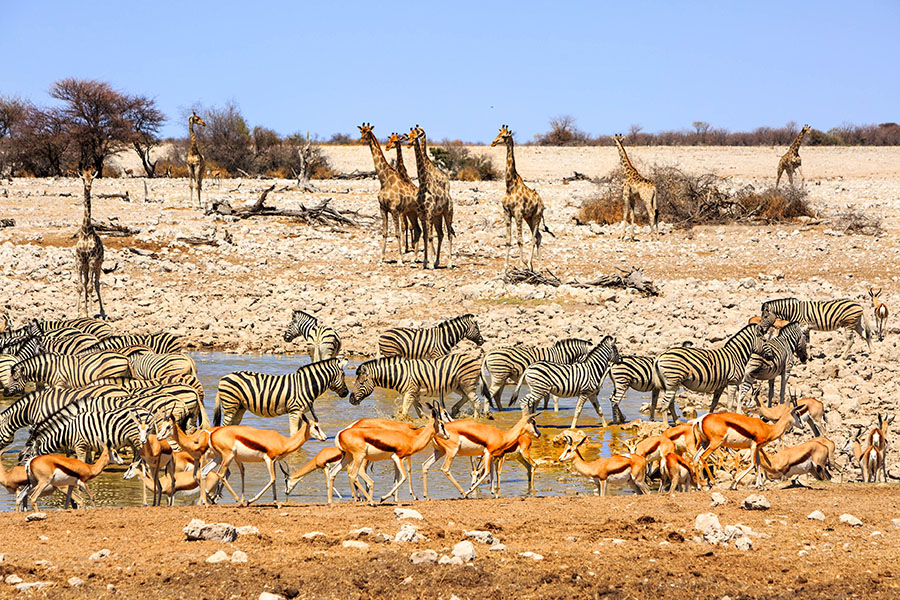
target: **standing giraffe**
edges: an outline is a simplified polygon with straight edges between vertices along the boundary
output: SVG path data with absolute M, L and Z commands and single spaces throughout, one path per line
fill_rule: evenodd
M 657 197 L 657 188 L 651 181 L 641 175 L 632 164 L 622 144 L 623 137 L 620 133 L 612 137 L 616 144 L 625 176 L 625 182 L 623 186 L 623 199 L 624 209 L 622 238 L 625 238 L 629 223 L 631 227 L 630 239 L 634 239 L 634 220 L 635 195 L 639 196 L 645 206 L 649 216 L 651 231 L 654 236 L 658 236 L 657 221 L 658 216 Z
M 86 317 L 88 313 L 91 284 L 93 286 L 99 307 L 99 315 L 101 319 L 106 319 L 106 314 L 103 307 L 100 291 L 100 276 L 104 253 L 104 247 L 101 239 L 93 227 L 92 218 L 91 193 L 93 179 L 98 175 L 96 171 L 85 169 L 81 173 L 84 190 L 84 213 L 82 225 L 76 236 L 75 252 L 78 265 L 78 304 L 80 305 L 83 297 L 84 306 L 81 314 Z
M 518 245 L 522 262 L 528 269 L 533 270 L 533 261 L 536 250 L 539 256 L 542 236 L 541 231 L 541 225 L 549 233 L 543 220 L 544 205 L 540 196 L 536 191 L 526 186 L 522 178 L 516 171 L 514 153 L 514 142 L 513 137 L 507 125 L 503 125 L 491 145 L 492 147 L 505 143 L 507 149 L 506 168 L 506 193 L 501 200 L 504 212 L 507 236 L 507 250 L 505 267 L 508 271 L 512 240 L 512 219 L 516 221 L 518 233 Z M 523 246 L 523 219 L 528 225 L 532 234 L 532 246 L 530 256 L 526 264 Z
M 408 142 L 408 135 L 394 132 L 390 136 L 386 145 L 386 150 L 396 149 L 397 158 L 395 167 L 402 180 L 412 186 L 413 195 L 403 194 L 401 205 L 402 219 L 404 252 L 410 252 L 410 232 L 412 232 L 412 246 L 416 245 L 421 234 L 421 229 L 418 223 L 416 201 L 418 190 L 406 170 L 402 154 L 402 146 Z
M 779 184 L 782 173 L 786 173 L 791 187 L 793 187 L 793 175 L 795 170 L 799 173 L 801 180 L 801 190 L 805 189 L 805 178 L 801 166 L 802 162 L 799 153 L 799 148 L 805 135 L 809 133 L 810 127 L 805 124 L 789 147 L 787 151 L 781 158 L 778 164 L 776 184 L 775 188 L 777 189 Z
M 455 233 L 452 226 L 453 212 L 453 205 L 449 190 L 449 177 L 438 169 L 425 153 L 426 135 L 424 130 L 417 125 L 409 132 L 409 143 L 414 146 L 419 184 L 417 199 L 417 206 L 419 222 L 423 232 L 423 244 L 424 250 L 423 269 L 428 269 L 428 253 L 432 226 L 434 227 L 437 239 L 433 268 L 438 268 L 445 225 L 448 238 L 449 268 L 453 267 L 452 244 Z M 416 256 L 418 253 L 418 244 L 416 244 Z
M 205 159 L 200 151 L 195 134 L 194 129 L 194 124 L 205 126 L 207 125 L 194 111 L 189 119 L 190 148 L 186 160 L 189 171 L 190 199 L 191 205 L 193 205 L 195 188 L 198 207 L 202 208 L 201 195 L 202 187 L 202 183 L 206 167 Z
M 382 217 L 382 262 L 386 262 L 386 250 L 389 226 L 388 221 L 392 216 L 398 245 L 398 264 L 403 265 L 403 252 L 401 234 L 401 220 L 403 220 L 403 208 L 415 202 L 414 198 L 417 192 L 414 185 L 403 180 L 398 172 L 389 165 L 373 132 L 373 128 L 370 123 L 363 123 L 359 128 L 361 135 L 360 141 L 369 144 L 380 186 L 377 196 Z

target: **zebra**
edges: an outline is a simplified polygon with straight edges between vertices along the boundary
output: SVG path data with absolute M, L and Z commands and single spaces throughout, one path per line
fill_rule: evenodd
M 208 428 L 210 424 L 209 418 L 205 410 L 204 403 L 205 393 L 198 379 L 192 375 L 176 375 L 152 380 L 112 378 L 95 381 L 91 385 L 113 385 L 121 387 L 129 393 L 142 394 L 147 394 L 164 392 L 181 398 L 189 409 L 189 413 L 196 417 L 196 426 L 200 428 Z M 188 430 L 182 425 L 182 429 Z
M 320 325 L 317 318 L 301 310 L 293 310 L 291 321 L 284 334 L 284 341 L 289 342 L 302 335 L 307 344 L 307 352 L 312 362 L 335 358 L 341 350 L 341 341 L 335 330 L 331 327 Z
M 15 330 L 0 333 L 0 353 L 16 356 L 19 359 L 25 359 L 43 353 L 44 349 L 42 344 L 43 336 L 37 321 L 32 321 L 27 325 Z
M 193 358 L 183 353 L 160 354 L 149 352 L 144 352 L 129 356 L 132 370 L 132 376 L 137 379 L 159 379 L 179 375 L 191 375 L 196 376 L 197 368 Z
M 606 335 L 580 362 L 572 364 L 560 364 L 543 361 L 536 362 L 524 371 L 512 396 L 511 403 L 517 401 L 523 382 L 529 385 L 529 393 L 519 401 L 523 413 L 534 412 L 535 403 L 552 394 L 561 397 L 574 397 L 578 398 L 571 426 L 574 430 L 586 400 L 592 402 L 605 427 L 606 421 L 596 399 L 610 366 L 617 363 L 621 360 L 614 337 Z
M 139 460 L 140 436 L 135 417 L 146 423 L 152 418 L 152 413 L 142 408 L 126 407 L 108 411 L 93 411 L 79 413 L 73 416 L 65 414 L 51 417 L 34 428 L 31 435 L 19 457 L 20 462 L 24 462 L 36 456 L 64 451 L 73 451 L 79 460 L 86 460 L 88 452 L 98 452 L 109 443 L 115 451 L 129 446 L 133 453 L 134 460 Z
M 92 335 L 101 340 L 115 335 L 115 330 L 108 324 L 104 321 L 87 317 L 80 318 L 40 322 L 40 327 L 43 332 L 47 333 L 57 329 L 70 328 L 75 328 L 87 334 Z
M 344 375 L 345 360 L 332 358 L 302 366 L 293 374 L 275 375 L 246 371 L 232 372 L 220 379 L 215 405 L 213 421 L 214 426 L 239 424 L 245 411 L 264 417 L 273 417 L 289 413 L 290 432 L 292 436 L 298 431 L 302 414 L 309 412 L 315 417 L 313 403 L 327 388 L 334 391 L 342 398 L 349 394 Z
M 13 365 L 18 361 L 16 357 L 12 355 L 0 354 L 0 395 L 5 394 L 7 388 L 11 385 L 12 381 L 11 373 Z
M 483 396 L 492 400 L 496 408 L 500 409 L 503 390 L 507 384 L 517 382 L 527 367 L 538 361 L 545 361 L 570 364 L 582 359 L 594 346 L 591 341 L 571 338 L 558 341 L 550 346 L 537 346 L 519 345 L 499 348 L 491 351 L 485 355 L 482 367 Z M 485 387 L 489 375 L 490 387 Z
M 116 386 L 101 386 L 72 389 L 55 387 L 30 393 L 18 399 L 0 414 L 0 449 L 4 448 L 13 442 L 15 433 L 21 428 L 33 425 L 45 420 L 65 406 L 85 398 L 113 396 L 123 396 L 127 394 L 125 390 Z
M 177 337 L 167 332 L 159 332 L 161 333 L 134 335 L 118 335 L 102 338 L 98 343 L 83 352 L 90 353 L 104 350 L 117 349 L 132 346 L 147 346 L 154 352 L 162 354 L 181 352 L 181 342 Z
M 35 337 L 40 337 L 42 333 L 38 320 L 32 320 L 27 324 L 19 328 L 14 329 L 10 329 L 0 332 L 0 350 L 4 350 L 8 345 L 22 342 L 24 338 Z
M 847 358 L 853 345 L 853 331 L 865 339 L 870 353 L 872 352 L 872 330 L 862 305 L 858 302 L 846 299 L 826 301 L 801 301 L 795 298 L 785 298 L 763 302 L 761 309 L 760 329 L 763 333 L 774 323 L 776 318 L 808 324 L 810 330 L 831 331 L 844 328 L 848 330 L 846 347 L 840 357 Z
M 385 331 L 378 337 L 378 352 L 380 357 L 400 356 L 409 359 L 433 359 L 448 354 L 456 344 L 464 338 L 472 341 L 479 346 L 485 343 L 473 314 L 465 314 L 442 322 L 431 328 L 392 328 Z
M 57 329 L 43 333 L 42 340 L 43 352 L 57 354 L 76 355 L 99 343 L 99 339 L 93 335 L 87 334 L 75 328 L 70 327 Z
M 690 347 L 677 347 L 664 351 L 655 358 L 653 365 L 653 385 L 666 393 L 662 411 L 668 410 L 675 421 L 675 395 L 681 386 L 696 392 L 712 393 L 713 396 L 709 412 L 714 412 L 721 396 L 727 386 L 737 386 L 743 375 L 745 365 L 763 332 L 757 324 L 748 324 L 726 341 L 723 347 L 713 350 Z M 656 405 L 651 401 L 650 421 L 655 420 Z
M 621 362 L 610 366 L 610 378 L 613 385 L 613 389 L 610 400 L 613 416 L 613 424 L 624 424 L 626 419 L 620 408 L 620 403 L 624 398 L 629 388 L 639 392 L 651 392 L 651 406 L 656 405 L 660 389 L 653 384 L 653 362 L 656 356 L 644 356 L 628 355 L 621 357 Z M 694 342 L 686 341 L 682 343 L 682 347 L 692 347 Z
M 739 410 L 742 405 L 742 401 L 753 385 L 754 381 L 769 380 L 768 406 L 771 407 L 774 394 L 774 381 L 776 376 L 781 376 L 780 397 L 780 403 L 784 405 L 786 386 L 795 354 L 803 364 L 807 362 L 808 358 L 807 346 L 809 342 L 809 325 L 792 322 L 782 328 L 777 336 L 765 341 L 759 340 L 759 344 L 754 350 L 744 369 L 743 378 L 738 389 L 737 404 Z
M 423 414 L 420 402 L 421 395 L 443 396 L 449 393 L 458 392 L 462 397 L 452 408 L 449 413 L 455 416 L 464 403 L 471 402 L 477 417 L 480 413 L 476 396 L 481 369 L 479 356 L 475 354 L 458 352 L 432 359 L 408 359 L 398 356 L 374 359 L 361 363 L 357 369 L 357 385 L 350 398 L 351 405 L 358 405 L 378 387 L 398 391 L 402 398 L 400 416 L 407 417 L 410 406 L 414 406 L 419 416 Z
M 12 381 L 9 390 L 14 393 L 24 393 L 26 382 L 34 382 L 48 386 L 59 385 L 65 387 L 83 387 L 98 379 L 114 377 L 131 377 L 131 367 L 126 357 L 116 352 L 103 351 L 89 356 L 68 356 L 44 354 L 16 363 L 12 368 Z

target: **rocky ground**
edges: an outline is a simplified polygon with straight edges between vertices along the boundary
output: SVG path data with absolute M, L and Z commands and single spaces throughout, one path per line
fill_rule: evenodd
M 354 504 L 261 506 L 247 509 L 194 507 L 102 509 L 47 513 L 46 519 L 27 522 L 24 514 L 0 513 L 3 541 L 0 551 L 0 594 L 2 598 L 29 596 L 52 598 L 222 598 L 274 600 L 281 598 L 433 598 L 437 600 L 488 598 L 735 598 L 894 598 L 900 590 L 897 567 L 900 556 L 900 514 L 893 486 L 817 484 L 815 489 L 770 490 L 751 504 L 763 510 L 741 509 L 748 492 L 724 492 L 719 499 L 707 493 L 618 497 L 522 498 L 421 502 L 411 507 L 416 513 L 400 520 L 393 506 L 367 507 Z M 183 529 L 195 518 L 229 526 L 191 526 L 192 534 L 214 539 L 188 541 Z

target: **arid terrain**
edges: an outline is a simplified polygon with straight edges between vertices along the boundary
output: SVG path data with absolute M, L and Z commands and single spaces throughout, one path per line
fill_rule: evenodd
M 214 218 L 189 205 L 186 179 L 105 179 L 94 182 L 94 217 L 141 230 L 130 237 L 105 237 L 107 274 L 103 276 L 103 296 L 111 324 L 125 332 L 170 331 L 183 337 L 188 349 L 220 349 L 241 353 L 302 352 L 281 338 L 293 308 L 309 311 L 339 331 L 346 353 L 373 356 L 378 332 L 392 325 L 427 325 L 467 311 L 477 315 L 487 349 L 512 342 L 545 343 L 561 337 L 615 335 L 623 354 L 652 354 L 687 340 L 705 346 L 718 344 L 758 312 L 763 300 L 791 296 L 813 299 L 852 298 L 863 301 L 874 325 L 867 289 L 880 288 L 892 312 L 884 341 L 875 341 L 871 352 L 857 335 L 849 360 L 837 358 L 847 334 L 813 332 L 809 363 L 794 367 L 789 386 L 826 402 L 828 435 L 842 448 L 853 425 L 869 426 L 878 411 L 895 414 L 900 385 L 895 300 L 900 292 L 895 266 L 900 248 L 900 148 L 801 148 L 807 187 L 817 218 L 779 225 L 700 226 L 685 230 L 665 224 L 654 242 L 641 227 L 637 243 L 618 240 L 619 226 L 576 225 L 572 217 L 597 188 L 588 181 L 562 182 L 575 171 L 601 177 L 618 165 L 614 148 L 517 148 L 518 171 L 543 197 L 550 231 L 537 265 L 567 282 L 583 282 L 633 266 L 641 267 L 662 293 L 654 299 L 615 289 L 513 285 L 502 282 L 505 234 L 500 205 L 504 182 L 453 182 L 455 242 L 452 268 L 423 271 L 407 257 L 397 266 L 397 239 L 388 239 L 388 263 L 382 263 L 376 181 L 314 180 L 315 193 L 291 191 L 292 181 L 233 179 L 206 182 L 206 197 L 240 206 L 254 202 L 262 190 L 275 183 L 266 205 L 284 208 L 311 207 L 327 200 L 339 211 L 357 211 L 360 225 L 341 228 L 310 226 L 284 218 Z M 255 598 L 265 589 L 302 598 L 434 598 L 531 597 L 644 598 L 894 597 L 900 510 L 896 485 L 831 484 L 765 493 L 773 505 L 767 512 L 744 512 L 736 506 L 749 491 L 727 492 L 728 504 L 710 510 L 708 492 L 655 497 L 505 499 L 416 503 L 425 518 L 419 529 L 430 541 L 409 545 L 372 543 L 368 551 L 341 547 L 351 529 L 368 526 L 393 536 L 400 527 L 390 508 L 299 506 L 248 509 L 105 509 L 74 513 L 51 512 L 48 520 L 25 525 L 23 515 L 3 514 L 0 573 L 57 585 L 35 593 L 53 597 L 114 597 Z M 0 218 L 14 218 L 16 226 L 0 229 L 1 306 L 15 321 L 75 315 L 73 234 L 81 220 L 81 183 L 75 178 L 0 181 Z M 716 172 L 736 187 L 772 185 L 781 148 L 636 148 L 630 150 L 637 166 L 672 165 L 689 172 Z M 248 552 L 248 564 L 204 563 L 222 544 L 182 541 L 181 528 L 193 517 L 259 527 L 260 536 L 244 536 L 224 548 Z M 470 529 L 490 529 L 509 549 L 493 553 L 477 543 L 474 567 L 409 564 L 409 553 L 431 547 L 444 555 Z M 765 536 L 752 538 L 752 551 L 692 542 L 695 516 L 712 510 L 724 525 L 744 524 Z M 365 147 L 326 147 L 325 152 L 338 172 L 371 171 L 371 156 Z M 850 209 L 881 218 L 882 235 L 846 235 L 837 216 Z M 897 420 L 888 435 L 888 472 L 900 478 L 894 441 L 900 437 Z M 681 405 L 707 406 L 709 396 L 680 392 Z M 838 523 L 838 515 L 849 512 L 863 520 L 860 528 Z M 477 148 L 502 168 L 502 150 Z M 110 558 L 89 562 L 88 555 L 108 547 Z M 301 535 L 317 529 L 327 535 L 308 542 Z M 814 509 L 826 513 L 825 522 L 805 518 Z M 544 555 L 542 562 L 518 556 L 527 550 Z M 178 238 L 204 238 L 213 244 L 191 245 Z M 83 588 L 68 588 L 72 575 L 85 580 Z M 0 582 L 0 598 L 17 592 Z M 844 480 L 856 480 L 859 469 L 847 469 Z M 102 196 L 127 191 L 130 200 Z

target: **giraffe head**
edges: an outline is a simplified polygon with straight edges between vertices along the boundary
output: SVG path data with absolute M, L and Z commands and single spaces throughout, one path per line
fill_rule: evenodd
M 373 131 L 374 127 L 369 123 L 364 123 L 358 127 L 361 136 L 359 141 L 365 143 L 369 142 L 369 137 L 371 137 L 375 140 Z
M 503 124 L 501 127 L 498 134 L 491 144 L 491 147 L 507 143 L 507 139 L 508 140 L 512 138 L 512 134 L 507 125 Z
M 386 150 L 390 150 L 401 147 L 403 144 L 405 139 L 408 139 L 408 136 L 399 134 L 395 132 L 392 132 L 386 144 Z
M 94 179 L 98 174 L 96 170 L 90 169 L 85 168 L 80 171 L 80 176 L 82 180 L 84 187 L 86 191 L 90 192 L 92 187 L 92 183 Z
M 808 134 L 810 130 L 810 126 L 807 124 L 805 124 L 802 129 L 802 133 L 807 134 Z
M 192 112 L 192 114 L 189 118 L 189 125 L 198 125 L 207 126 L 204 120 L 195 113 L 197 112 Z
M 425 131 L 417 124 L 416 126 L 411 128 L 408 137 L 408 145 L 412 145 L 420 138 L 425 139 Z
M 624 140 L 624 136 L 620 133 L 618 133 L 611 137 L 617 144 L 621 145 Z

